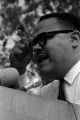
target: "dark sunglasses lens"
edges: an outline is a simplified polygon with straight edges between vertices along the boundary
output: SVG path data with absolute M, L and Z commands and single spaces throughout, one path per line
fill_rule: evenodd
M 47 38 L 45 33 L 41 34 L 39 37 L 39 42 L 38 40 L 39 45 L 44 46 L 46 44 Z
M 38 41 L 37 37 L 33 39 L 32 44 L 34 47 L 38 42 Z
M 49 39 L 53 37 L 55 34 L 54 32 L 50 32 L 46 33 L 47 40 L 49 37 Z
M 39 45 L 43 45 L 45 43 L 46 37 L 44 33 L 42 33 L 40 34 L 34 38 L 33 42 L 33 46 L 37 44 L 38 42 Z
M 42 46 L 44 46 L 46 43 L 46 41 L 54 36 L 53 32 L 45 32 L 43 33 L 42 33 L 35 37 L 33 41 L 33 46 L 37 44 L 37 43 Z
M 41 46 L 44 46 L 46 44 L 47 40 L 53 37 L 55 35 L 53 33 L 49 33 L 45 32 L 46 33 L 42 33 L 39 37 L 38 42 Z

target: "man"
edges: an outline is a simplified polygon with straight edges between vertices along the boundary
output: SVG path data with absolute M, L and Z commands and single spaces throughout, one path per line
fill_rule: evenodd
M 32 43 L 34 54 L 33 53 L 34 58 L 33 60 L 35 61 L 38 66 L 39 70 L 39 73 L 42 77 L 42 79 L 45 78 L 47 83 L 51 83 L 52 81 L 56 79 L 61 81 L 63 87 L 63 81 L 64 83 L 64 89 L 66 100 L 67 101 L 78 104 L 80 104 L 80 20 L 77 16 L 67 13 L 53 13 L 41 17 L 34 34 L 34 38 Z M 19 43 L 19 45 L 17 45 L 13 48 L 10 56 L 11 64 L 12 67 L 16 67 L 20 73 L 21 74 L 23 74 L 25 71 L 25 65 L 29 63 L 29 62 L 32 58 L 29 55 L 29 51 L 28 47 L 25 47 L 25 44 Z M 25 57 L 23 55 L 24 48 L 26 48 L 26 52 Z

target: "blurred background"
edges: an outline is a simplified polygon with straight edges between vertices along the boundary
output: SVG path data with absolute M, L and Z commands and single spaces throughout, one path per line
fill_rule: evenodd
M 59 11 L 59 12 L 63 11 L 67 12 L 71 12 L 80 16 L 80 0 L 0 0 L 0 68 L 9 67 L 10 63 L 9 62 L 9 57 L 10 51 L 18 41 L 19 41 L 23 38 L 25 40 L 30 40 L 27 38 L 31 38 L 40 16 L 41 16 L 47 13 L 47 14 L 50 13 Z

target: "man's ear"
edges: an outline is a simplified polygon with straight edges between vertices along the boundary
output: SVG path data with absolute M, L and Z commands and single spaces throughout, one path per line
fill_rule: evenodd
M 74 30 L 70 35 L 71 40 L 72 44 L 73 49 L 74 48 L 78 47 L 78 46 L 80 43 L 80 32 L 78 30 Z

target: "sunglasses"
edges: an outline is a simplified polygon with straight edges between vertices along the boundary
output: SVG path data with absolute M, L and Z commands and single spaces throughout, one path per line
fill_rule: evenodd
M 43 47 L 46 43 L 47 41 L 48 40 L 52 38 L 57 34 L 66 33 L 72 32 L 74 30 L 61 30 L 57 31 L 45 32 L 41 33 L 33 39 L 32 44 L 32 46 L 36 46 L 34 45 L 38 44 Z

